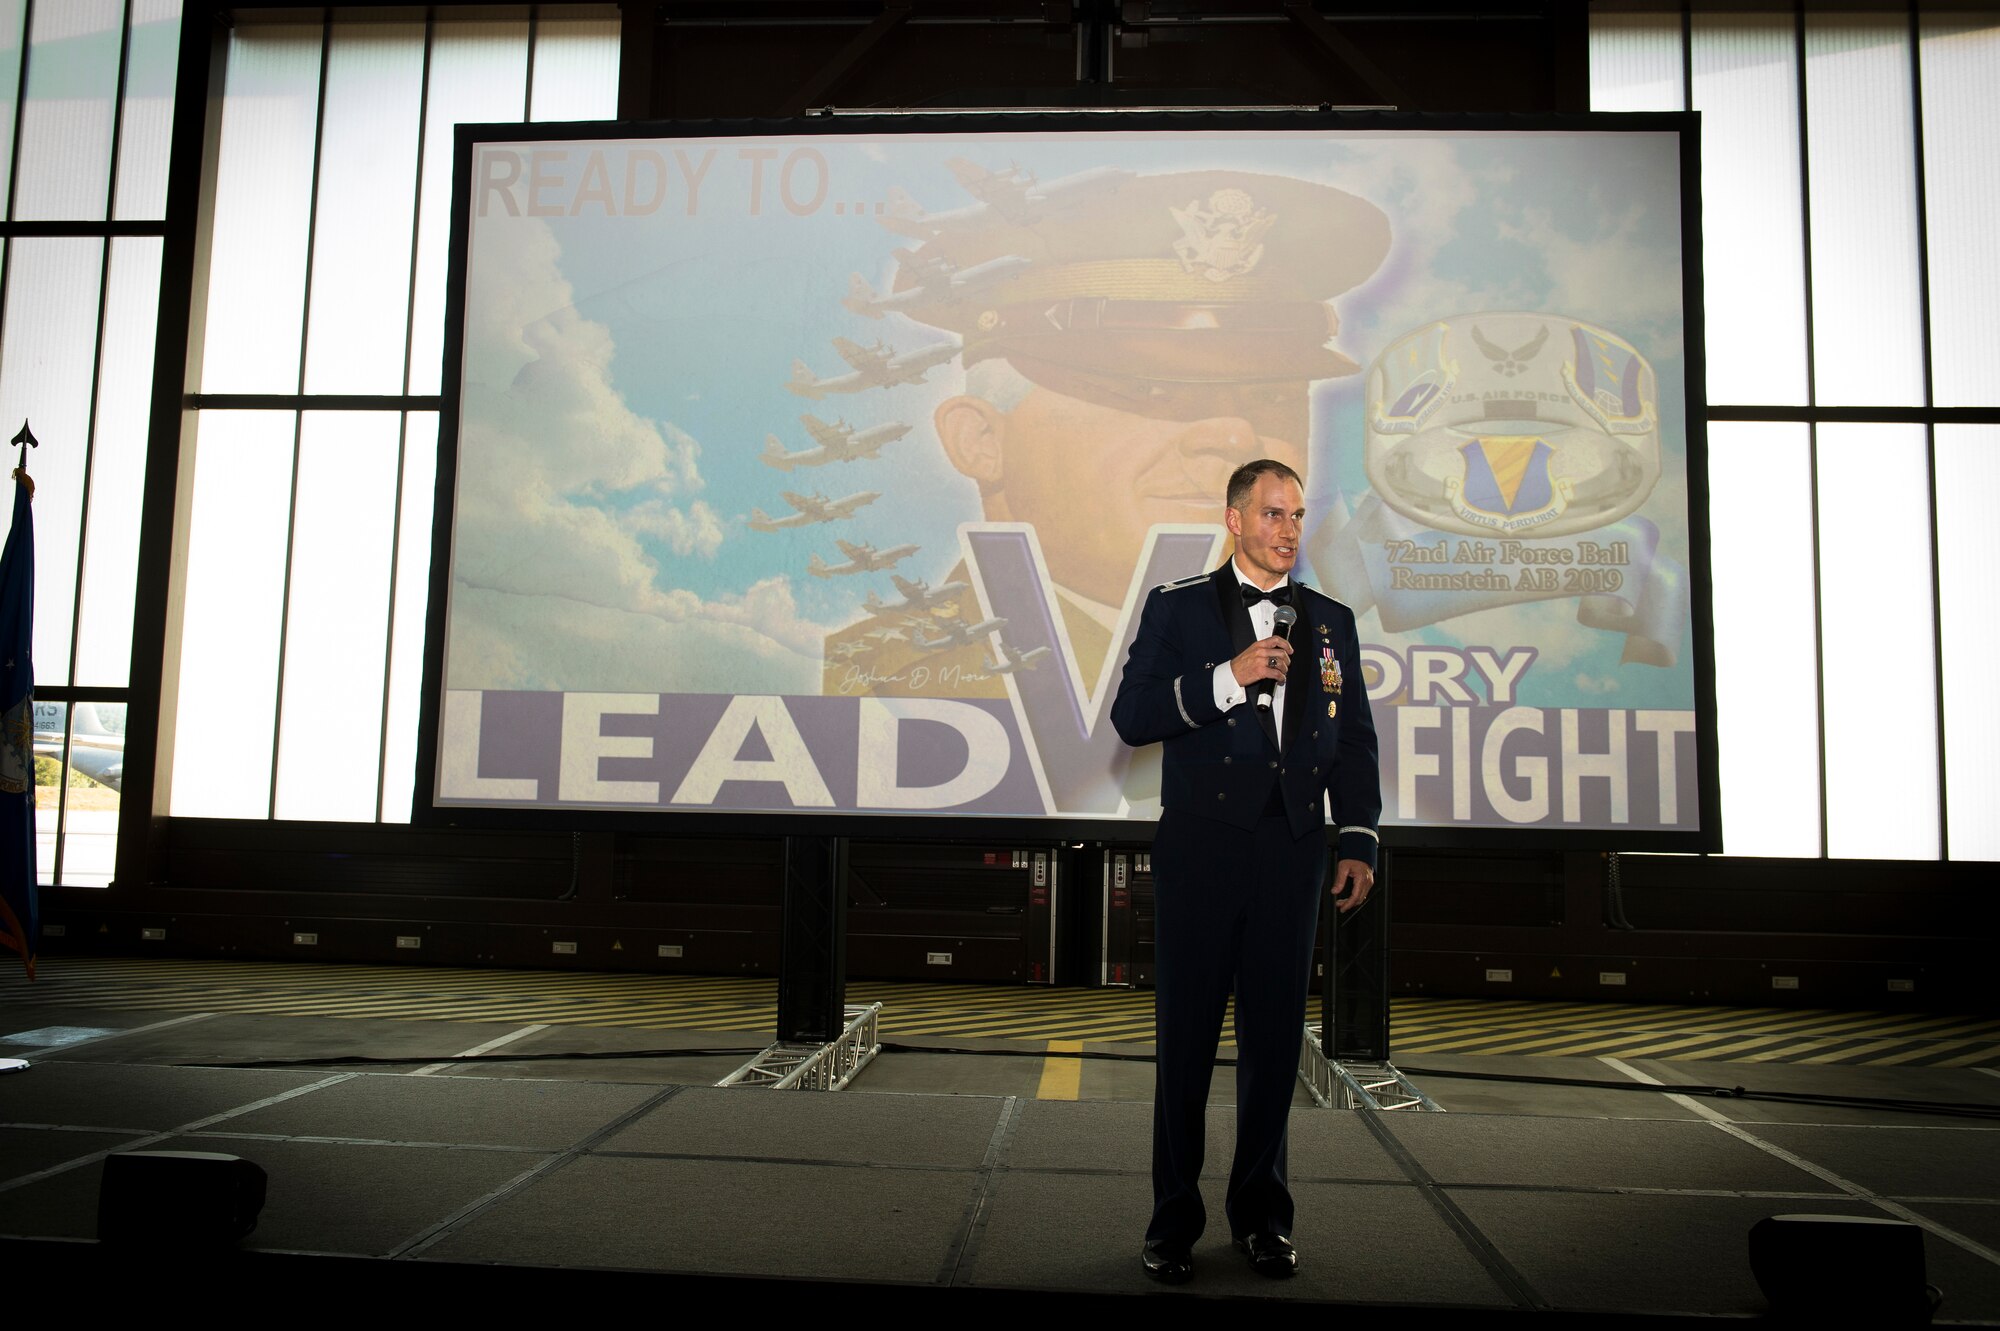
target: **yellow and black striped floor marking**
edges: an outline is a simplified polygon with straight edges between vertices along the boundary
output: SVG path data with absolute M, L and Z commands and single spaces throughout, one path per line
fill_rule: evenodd
M 553 1025 L 762 1033 L 775 1024 L 775 979 L 171 959 L 47 958 L 36 982 L 0 982 L 0 1014 L 9 1006 L 228 1012 L 272 1015 L 482 1022 L 541 1022 Z M 1399 1061 L 1432 1054 L 1571 1056 L 1886 1066 L 2000 1066 L 2000 1020 L 1938 1014 L 1415 998 L 1392 1002 L 1392 1051 Z M 857 981 L 848 986 L 850 1003 L 883 1002 L 883 1036 L 1064 1042 L 1149 1042 L 1153 1032 L 1152 993 L 1118 989 L 1058 989 Z

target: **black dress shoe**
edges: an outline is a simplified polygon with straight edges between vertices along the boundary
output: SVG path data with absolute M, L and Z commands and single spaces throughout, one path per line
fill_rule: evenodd
M 1297 1266 L 1297 1253 L 1292 1244 L 1283 1236 L 1253 1233 L 1235 1240 L 1235 1247 L 1248 1255 L 1250 1268 L 1260 1275 L 1272 1278 L 1287 1278 L 1295 1274 Z
M 1142 1249 L 1142 1262 L 1148 1275 L 1161 1283 L 1175 1285 L 1186 1283 L 1193 1276 L 1192 1254 L 1186 1249 L 1163 1243 L 1148 1241 Z

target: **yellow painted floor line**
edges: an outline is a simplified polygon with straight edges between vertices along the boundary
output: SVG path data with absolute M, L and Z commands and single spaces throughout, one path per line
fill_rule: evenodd
M 2000 1064 L 2000 1046 L 1989 1046 L 1980 1050 L 1943 1059 L 1931 1066 L 1950 1068 L 1970 1067 L 1976 1064 Z M 1992 1070 L 1983 1067 L 1982 1071 Z
M 1074 1101 L 1079 1098 L 1082 1059 L 1055 1057 L 1061 1054 L 1076 1054 L 1082 1052 L 1083 1042 L 1079 1040 L 1050 1040 L 1047 1047 L 1050 1056 L 1045 1058 L 1037 1094 L 1037 1099 Z
M 1888 1038 L 1875 1040 L 1808 1057 L 1799 1061 L 1809 1064 L 1844 1063 L 1866 1059 L 1870 1064 L 1876 1060 L 1866 1057 L 1884 1051 L 1898 1049 L 1906 1043 L 1902 1038 Z
M 1876 1066 L 1893 1066 L 1905 1064 L 1921 1057 L 1943 1055 L 1964 1047 L 1978 1045 L 1991 1046 L 1991 1038 L 1982 1036 L 1970 1039 L 1938 1039 L 1927 1043 L 1925 1047 L 1890 1054 L 1870 1061 Z

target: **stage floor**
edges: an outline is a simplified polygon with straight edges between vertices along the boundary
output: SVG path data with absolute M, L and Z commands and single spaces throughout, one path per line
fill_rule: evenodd
M 1891 1215 L 1923 1226 L 1930 1281 L 1945 1292 L 1940 1321 L 2000 1320 L 2000 1076 L 1986 1068 L 1424 1053 L 1416 1080 L 1447 1112 L 1367 1114 L 1294 1105 L 1291 1157 L 1302 1268 L 1294 1281 L 1259 1280 L 1229 1249 L 1219 1207 L 1232 1121 L 1229 1069 L 1218 1069 L 1211 1120 L 1212 1223 L 1191 1285 L 1169 1293 L 1144 1279 L 1137 1254 L 1149 1202 L 1150 1050 L 1127 1041 L 1036 1043 L 987 1037 L 907 1036 L 838 1095 L 712 1088 L 761 1043 L 761 1032 L 170 1010 L 44 1003 L 11 984 L 0 1008 L 0 1054 L 30 1057 L 29 1071 L 0 1077 L 0 1237 L 61 1242 L 70 1261 L 89 1255 L 102 1158 L 117 1150 L 204 1150 L 242 1155 L 268 1170 L 271 1194 L 247 1250 L 376 1260 L 349 1270 L 642 1272 L 762 1278 L 739 1287 L 759 1303 L 787 1289 L 769 1279 L 862 1282 L 878 1292 L 948 1287 L 1097 1296 L 1256 1298 L 1302 1313 L 1330 1302 L 1359 1308 L 1752 1315 L 1765 1308 L 1748 1268 L 1745 1234 L 1759 1217 L 1787 1213 Z M 1646 1082 L 1912 1102 L 1906 1106 L 1706 1097 L 1635 1089 Z M 1632 1090 L 1445 1076 L 1452 1072 L 1613 1082 Z M 1948 1102 L 1982 1107 L 1995 1118 L 1915 1112 Z M 271 1066 L 272 1060 L 403 1059 L 399 1062 Z M 482 1062 L 441 1064 L 478 1049 Z

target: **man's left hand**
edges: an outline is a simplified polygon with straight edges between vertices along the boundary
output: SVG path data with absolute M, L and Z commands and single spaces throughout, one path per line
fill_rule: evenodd
M 1374 872 L 1365 862 L 1355 859 L 1343 859 L 1338 861 L 1331 889 L 1337 909 L 1344 913 L 1354 910 L 1365 902 L 1373 888 Z

